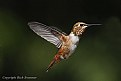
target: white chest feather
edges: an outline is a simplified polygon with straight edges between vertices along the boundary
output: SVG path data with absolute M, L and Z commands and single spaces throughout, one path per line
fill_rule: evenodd
M 69 36 L 71 41 L 72 41 L 72 44 L 77 44 L 78 41 L 79 43 L 79 37 L 74 35 L 72 32 Z
M 70 55 L 73 53 L 76 48 L 79 41 L 79 37 L 74 35 L 74 34 L 71 33 L 69 36 L 71 41 L 72 41 L 72 43 L 70 47 Z

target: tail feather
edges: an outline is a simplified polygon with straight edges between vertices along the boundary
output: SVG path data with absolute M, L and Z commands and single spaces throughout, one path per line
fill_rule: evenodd
M 52 60 L 48 67 L 46 71 L 47 72 L 51 69 L 53 65 L 59 62 L 61 61 L 59 60 L 61 60 L 59 55 L 55 55 L 54 59 Z
M 46 71 L 47 73 L 50 68 L 51 70 L 51 67 L 55 64 L 56 60 L 54 58 L 49 65 Z

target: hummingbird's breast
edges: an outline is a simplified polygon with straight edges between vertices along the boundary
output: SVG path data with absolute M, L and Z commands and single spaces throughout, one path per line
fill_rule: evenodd
M 79 41 L 79 37 L 74 35 L 73 33 L 69 33 L 71 34 L 69 35 L 71 43 L 69 48 L 70 50 L 69 56 L 74 52 L 77 46 Z
M 70 33 L 68 37 L 67 35 L 67 40 L 64 42 L 63 43 L 62 47 L 60 48 L 59 53 L 61 55 L 61 59 L 66 59 L 70 56 L 72 55 L 72 54 L 75 50 L 77 46 L 79 41 L 79 37 L 74 35 L 73 33 Z
M 76 36 L 72 33 L 70 33 L 69 37 L 71 42 L 73 43 L 71 44 L 77 44 L 79 41 L 79 36 Z

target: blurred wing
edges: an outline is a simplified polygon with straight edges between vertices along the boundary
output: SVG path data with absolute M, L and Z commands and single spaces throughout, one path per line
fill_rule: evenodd
M 45 25 L 41 23 L 35 22 L 29 22 L 28 24 L 33 31 L 38 35 L 45 39 L 56 46 L 58 48 L 60 48 L 62 44 L 62 41 L 58 38 L 61 36 L 63 35 L 61 34 L 67 35 L 67 34 L 58 29 L 54 27 L 50 27 Z

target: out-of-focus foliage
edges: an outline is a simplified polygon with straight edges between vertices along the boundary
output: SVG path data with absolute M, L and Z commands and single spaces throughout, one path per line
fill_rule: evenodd
M 110 0 L 110 4 L 104 5 L 102 6 L 103 1 L 100 1 L 100 5 L 96 5 L 95 0 L 92 2 L 85 1 L 81 0 L 70 0 L 58 1 L 38 0 L 21 1 L 14 0 L 14 1 L 9 2 L 11 1 L 4 2 L 6 1 L 0 1 L 1 2 L 6 4 L 0 6 L 0 79 L 2 79 L 2 76 L 34 76 L 38 78 L 35 80 L 48 81 L 103 81 L 120 81 L 121 79 L 121 27 L 121 23 L 119 14 L 121 9 L 119 9 L 116 11 L 112 13 L 106 13 L 100 11 L 103 11 L 108 12 L 108 8 L 109 9 L 116 10 L 117 7 L 121 8 L 117 1 L 117 6 L 116 4 L 114 8 Z M 53 58 L 55 53 L 56 54 L 58 49 L 53 45 L 43 39 L 35 34 L 27 25 L 28 21 L 32 21 L 39 21 L 45 24 L 45 23 L 56 26 L 60 26 L 61 29 L 66 32 L 69 33 L 73 25 L 76 21 L 84 21 L 92 23 L 97 23 L 97 22 L 102 24 L 102 26 L 94 26 L 87 29 L 81 38 L 78 47 L 72 56 L 67 60 L 65 60 L 60 63 L 56 65 L 47 73 L 45 72 L 48 65 Z M 84 4 L 82 3 L 88 3 L 89 7 Z M 95 8 L 95 11 L 92 9 Z M 93 3 L 91 4 L 89 5 L 89 3 Z

